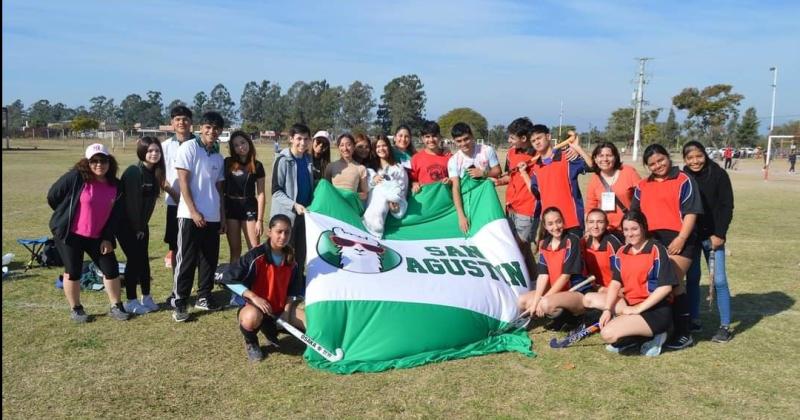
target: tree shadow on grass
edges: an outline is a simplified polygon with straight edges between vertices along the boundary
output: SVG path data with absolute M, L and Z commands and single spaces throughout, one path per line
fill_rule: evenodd
M 766 317 L 777 315 L 792 308 L 796 302 L 794 298 L 781 291 L 773 291 L 764 293 L 745 293 L 737 294 L 731 297 L 731 318 L 736 335 L 742 333 L 753 327 Z M 719 321 L 718 309 L 714 301 L 712 311 L 708 311 L 708 303 L 703 299 L 701 303 L 701 317 L 704 325 L 718 325 Z M 705 340 L 709 340 L 716 332 L 716 327 L 705 329 L 696 335 Z M 701 297 L 708 296 L 708 286 L 701 286 Z

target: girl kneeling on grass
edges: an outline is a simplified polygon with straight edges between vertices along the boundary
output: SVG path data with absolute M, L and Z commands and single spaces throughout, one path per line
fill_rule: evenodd
M 605 308 L 607 289 L 612 280 L 611 259 L 622 245 L 616 235 L 608 230 L 609 222 L 606 212 L 600 209 L 590 209 L 586 216 L 585 222 L 586 230 L 586 236 L 583 240 L 582 247 L 583 257 L 588 275 L 594 275 L 597 287 L 596 291 L 588 293 L 583 297 L 583 307 L 601 310 Z
M 617 353 L 641 343 L 643 337 L 653 337 L 641 345 L 640 353 L 646 356 L 658 356 L 666 339 L 668 330 L 672 321 L 672 309 L 669 301 L 672 290 L 678 283 L 666 247 L 649 236 L 647 221 L 643 213 L 633 210 L 623 216 L 622 224 L 626 245 L 619 249 L 612 260 L 612 281 L 607 288 L 605 308 L 600 318 L 601 334 L 603 340 L 608 344 L 606 350 Z M 624 288 L 623 295 L 624 299 L 620 299 L 620 287 Z
M 536 283 L 536 289 L 520 296 L 519 305 L 524 312 L 540 318 L 545 316 L 556 318 L 547 328 L 557 331 L 569 326 L 568 324 L 576 325 L 578 320 L 576 316 L 584 314 L 583 293 L 576 291 L 569 291 L 571 285 L 576 284 L 583 280 L 583 265 L 580 252 L 580 239 L 572 234 L 564 232 L 564 219 L 559 209 L 555 207 L 549 207 L 543 212 L 540 231 L 544 236 L 539 242 L 539 256 L 537 268 L 538 275 Z M 588 291 L 588 286 L 583 289 Z
M 300 329 L 305 329 L 305 312 L 297 307 L 294 302 L 287 302 L 289 296 L 298 296 L 301 288 L 297 278 L 293 273 L 297 268 L 293 250 L 288 244 L 291 236 L 291 222 L 287 216 L 279 214 L 272 217 L 269 223 L 268 240 L 262 244 L 250 250 L 235 263 L 230 265 L 219 281 L 235 293 L 243 297 L 247 303 L 238 311 L 239 328 L 244 337 L 248 360 L 255 362 L 262 360 L 265 356 L 260 347 L 257 332 L 260 330 L 271 344 L 277 346 L 277 330 L 274 317 L 280 317 Z

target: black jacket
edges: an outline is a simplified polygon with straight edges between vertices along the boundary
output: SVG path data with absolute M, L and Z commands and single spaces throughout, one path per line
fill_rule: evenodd
M 728 173 L 714 162 L 707 160 L 705 166 L 698 172 L 691 171 L 688 167 L 684 167 L 684 172 L 693 177 L 697 181 L 704 210 L 704 215 L 699 215 L 696 229 L 701 239 L 706 239 L 712 235 L 725 239 L 730 224 L 732 220 L 734 205 L 734 199 L 731 182 Z
M 47 195 L 48 204 L 54 211 L 49 223 L 50 229 L 54 237 L 63 241 L 67 239 L 84 184 L 83 178 L 77 170 L 72 169 L 57 180 L 51 187 Z M 122 210 L 121 190 L 117 188 L 117 196 L 111 214 L 101 234 L 101 239 L 111 242 L 113 246 L 117 246 L 114 238 Z
M 123 189 L 124 201 L 123 222 L 128 224 L 134 232 L 149 232 L 148 225 L 155 207 L 155 205 L 161 190 L 153 171 L 148 169 L 141 162 L 130 166 L 123 173 L 120 183 Z

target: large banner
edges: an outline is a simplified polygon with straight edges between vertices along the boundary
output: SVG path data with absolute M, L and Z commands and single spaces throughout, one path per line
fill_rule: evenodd
M 402 220 L 387 218 L 385 237 L 379 240 L 366 232 L 360 220 L 362 209 L 355 195 L 335 189 L 331 184 L 324 181 L 316 189 L 314 202 L 306 216 L 307 270 L 306 312 L 308 321 L 308 335 L 327 348 L 343 348 L 344 360 L 330 363 L 309 349 L 304 356 L 313 367 L 342 373 L 412 367 L 431 362 L 506 351 L 516 351 L 533 356 L 530 339 L 525 332 L 498 335 L 492 334 L 519 315 L 516 305 L 517 297 L 531 287 L 529 275 L 502 211 L 492 184 L 470 181 L 465 182 L 463 190 L 465 208 L 473 226 L 467 236 L 460 232 L 448 186 L 432 184 L 409 200 L 408 212 Z

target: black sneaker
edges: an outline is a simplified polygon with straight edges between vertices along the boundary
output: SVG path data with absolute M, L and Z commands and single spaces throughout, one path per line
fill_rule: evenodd
M 679 350 L 684 349 L 690 347 L 694 345 L 694 341 L 691 335 L 687 334 L 688 335 L 681 335 L 673 337 L 672 339 L 665 344 L 665 347 L 674 350 Z
M 178 304 L 175 308 L 172 315 L 173 319 L 177 322 L 183 322 L 188 320 L 189 318 L 189 314 L 187 310 L 186 309 L 185 305 L 182 304 Z
M 557 332 L 562 331 L 568 331 L 572 328 L 575 328 L 578 320 L 575 316 L 565 311 L 551 320 L 545 327 L 546 330 Z
M 207 311 L 217 311 L 221 309 L 221 307 L 215 304 L 211 298 L 199 298 L 196 302 L 194 306 L 197 309 Z
M 726 326 L 721 326 L 711 340 L 712 342 L 721 343 L 726 343 L 732 339 L 732 332 L 730 328 Z
M 113 305 L 112 305 L 109 311 L 109 316 L 114 319 L 120 321 L 127 321 L 130 317 L 130 313 L 126 312 L 121 302 L 119 302 Z
M 77 305 L 71 309 L 70 316 L 71 320 L 77 323 L 85 323 L 89 322 L 89 317 L 84 310 L 83 305 Z
M 692 321 L 690 327 L 690 332 L 692 333 L 696 333 L 701 332 L 703 328 L 701 323 L 697 321 Z
M 612 353 L 621 353 L 629 349 L 639 346 L 642 340 L 631 337 L 624 337 L 613 344 L 606 345 L 605 349 Z
M 265 355 L 264 354 L 257 343 L 249 343 L 245 342 L 245 348 L 248 358 L 249 362 L 259 362 L 264 359 Z

